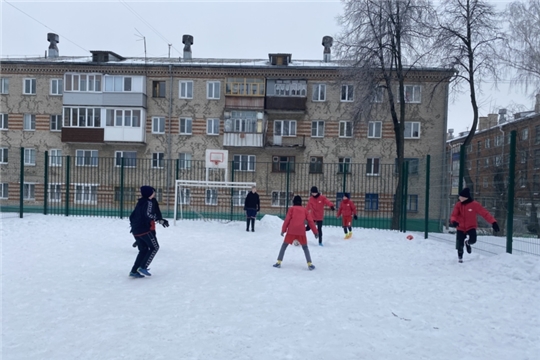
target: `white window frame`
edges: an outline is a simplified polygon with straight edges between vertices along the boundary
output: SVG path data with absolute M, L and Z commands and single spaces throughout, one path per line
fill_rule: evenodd
M 368 124 L 368 133 L 367 137 L 370 138 L 382 138 L 382 122 L 380 121 L 369 121 Z
M 192 118 L 188 117 L 181 117 L 179 120 L 179 134 L 182 135 L 192 135 L 192 130 L 193 122 Z M 184 127 L 183 131 L 182 128 L 182 127 Z
M 218 100 L 220 99 L 221 89 L 221 82 L 219 81 L 207 81 L 207 99 L 214 100 Z
M 220 119 L 218 118 L 208 118 L 207 121 L 206 134 L 216 136 L 220 134 Z
M 60 149 L 50 149 L 49 152 L 49 166 L 52 167 L 62 167 L 63 160 L 62 155 L 62 150 Z
M 5 113 L 1 113 L 0 116 L 0 130 L 8 130 L 9 122 L 9 114 Z
M 0 94 L 9 94 L 9 78 L 5 77 L 1 77 L 0 80 Z
M 165 117 L 152 117 L 152 133 L 155 134 L 164 134 L 165 132 Z
M 182 99 L 193 99 L 194 89 L 194 84 L 193 80 L 180 80 L 179 83 L 179 98 Z
M 130 92 L 134 91 L 133 88 L 133 76 L 113 75 L 105 75 L 103 78 L 103 92 Z M 77 74 L 81 77 L 88 74 Z M 88 84 L 89 79 L 88 77 L 85 84 Z M 86 89 L 82 89 L 78 91 L 87 91 Z M 129 85 L 126 83 L 129 79 Z M 88 85 L 85 85 L 85 88 L 88 88 Z M 81 89 L 82 87 L 82 80 L 81 82 Z
M 297 125 L 296 120 L 275 120 L 274 123 L 274 135 L 278 136 L 287 137 L 296 137 L 297 135 Z M 278 128 L 278 123 L 279 125 L 279 131 Z
M 421 103 L 421 92 L 422 88 L 421 85 L 404 85 L 404 89 L 405 103 Z
M 486 138 L 485 141 L 485 147 L 486 149 L 491 147 L 491 140 L 490 138 Z
M 98 184 L 73 184 L 74 188 L 74 192 L 73 201 L 76 204 L 80 204 L 97 205 L 97 196 Z
M 325 102 L 326 100 L 326 84 L 324 83 L 320 83 L 318 84 L 314 84 L 312 88 L 313 89 L 312 100 L 312 101 L 317 102 Z
M 54 203 L 58 203 L 61 202 L 62 198 L 62 187 L 63 183 L 49 183 L 48 186 L 48 202 Z
M 245 203 L 245 199 L 247 196 L 250 190 L 234 189 L 233 190 L 233 194 L 232 198 L 233 206 L 239 207 L 243 207 Z
M 274 207 L 285 207 L 286 203 L 287 197 L 288 196 L 291 201 L 289 201 L 289 205 L 293 204 L 292 203 L 291 197 L 292 193 L 290 192 L 287 194 L 287 192 L 277 190 L 273 190 L 271 193 L 271 206 Z
M 366 176 L 380 176 L 380 170 L 381 166 L 380 162 L 380 158 L 367 158 L 366 167 Z
M 319 120 L 314 120 L 316 121 L 312 121 L 311 128 L 311 137 L 314 138 L 324 138 L 325 130 L 325 121 Z
M 36 129 L 36 115 L 34 114 L 24 114 L 23 119 L 23 130 L 26 131 L 35 131 Z
M 495 135 L 495 146 L 498 147 L 503 145 L 504 143 L 504 136 L 502 135 Z
M 36 95 L 36 92 L 37 82 L 36 78 L 24 78 L 23 81 L 23 95 Z
M 36 149 L 30 148 L 25 148 L 24 151 L 24 166 L 35 166 L 36 164 Z
M 77 149 L 75 152 L 75 162 L 76 166 L 83 167 L 97 167 L 98 165 L 98 150 Z M 85 163 L 88 161 L 90 163 Z
M 8 154 L 9 156 L 9 149 L 7 148 L 0 148 L 0 164 L 8 164 L 9 159 Z
M 23 188 L 23 200 L 28 201 L 35 201 L 35 183 L 25 182 L 24 181 Z
M 256 155 L 251 155 L 237 154 L 233 156 L 233 167 L 234 171 L 253 172 L 255 171 L 256 161 Z
M 382 87 L 376 87 L 374 90 L 371 101 L 373 103 L 382 103 L 384 100 L 384 88 Z
M 339 138 L 352 138 L 353 136 L 353 125 L 352 121 L 340 121 L 339 124 Z M 347 133 L 349 132 L 350 134 Z
M 306 97 L 307 91 L 307 84 L 305 80 L 276 80 L 274 86 L 274 96 L 285 96 L 302 97 Z
M 0 183 L 0 199 L 8 199 L 9 195 L 9 183 Z
M 63 121 L 62 119 L 62 115 L 50 115 L 50 131 L 57 132 L 62 130 L 62 125 Z
M 101 128 L 102 120 L 102 108 L 86 107 L 63 107 L 63 126 L 66 127 L 93 128 Z M 107 122 L 108 113 L 112 111 L 114 116 L 114 109 L 106 109 L 105 121 Z M 113 125 L 106 125 L 109 126 L 114 126 L 114 119 L 112 120 L 108 120 L 113 122 Z
M 179 153 L 179 169 L 182 170 L 190 170 L 192 166 L 192 154 L 190 153 Z
M 122 165 L 122 160 L 120 159 L 124 158 L 124 168 L 136 168 L 137 166 L 137 152 L 135 151 L 115 151 L 115 167 L 121 167 Z
M 341 87 L 341 102 L 353 102 L 354 100 L 354 85 L 350 84 L 343 84 Z
M 64 91 L 69 92 L 102 92 L 102 87 L 105 88 L 105 80 L 101 74 L 97 73 L 68 73 L 64 75 Z
M 205 189 L 205 205 L 216 206 L 218 205 L 218 190 L 214 188 L 215 189 Z
M 404 133 L 404 138 L 407 139 L 419 139 L 421 136 L 421 123 L 419 122 L 405 122 Z M 416 136 L 414 136 L 415 134 L 415 128 L 417 128 L 416 131 Z M 408 128 L 409 126 L 409 133 L 407 133 Z
M 178 194 L 179 200 L 178 198 L 178 203 L 184 205 L 188 205 L 190 204 L 191 196 L 191 189 L 187 188 L 181 188 Z
M 50 95 L 63 95 L 63 79 L 59 78 L 55 79 L 51 79 L 50 82 Z
M 529 128 L 523 128 L 522 130 L 522 134 L 521 134 L 522 139 L 520 140 L 528 140 L 529 134 Z
M 160 152 L 156 152 L 152 153 L 152 168 L 157 169 L 162 169 L 164 166 L 164 153 Z

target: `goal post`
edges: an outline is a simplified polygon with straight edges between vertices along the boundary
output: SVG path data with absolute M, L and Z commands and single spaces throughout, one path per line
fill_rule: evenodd
M 184 219 L 187 208 L 205 221 L 207 219 L 201 213 L 214 213 L 216 218 L 222 218 L 226 215 L 229 215 L 229 221 L 233 221 L 233 213 L 240 208 L 243 213 L 243 207 L 245 196 L 253 186 L 257 186 L 255 182 L 237 182 L 219 181 L 175 180 L 175 187 L 174 218 L 174 226 L 177 219 Z

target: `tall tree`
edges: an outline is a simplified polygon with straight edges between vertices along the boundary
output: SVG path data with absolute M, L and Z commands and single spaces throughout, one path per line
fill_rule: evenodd
M 344 0 L 344 15 L 339 19 L 343 30 L 336 40 L 339 57 L 350 62 L 351 66 L 345 76 L 357 84 L 355 91 L 356 105 L 354 117 L 356 123 L 373 115 L 372 108 L 382 106 L 374 100 L 385 93 L 386 105 L 391 115 L 395 137 L 397 161 L 398 182 L 393 206 L 392 229 L 398 229 L 402 206 L 402 168 L 404 160 L 404 130 L 406 118 L 406 97 L 404 84 L 409 71 L 423 64 L 428 58 L 431 39 L 427 24 L 434 18 L 434 10 L 428 1 L 420 0 Z
M 476 131 L 478 123 L 478 96 L 480 92 L 482 82 L 488 79 L 497 80 L 498 58 L 498 43 L 504 39 L 499 29 L 497 14 L 493 5 L 483 0 L 448 0 L 443 2 L 439 10 L 439 30 L 437 44 L 442 61 L 453 65 L 458 72 L 454 82 L 454 89 L 459 91 L 464 83 L 468 86 L 473 114 L 472 124 L 468 135 L 463 144 L 466 148 L 471 143 Z M 464 184 L 474 192 L 474 184 L 465 167 Z

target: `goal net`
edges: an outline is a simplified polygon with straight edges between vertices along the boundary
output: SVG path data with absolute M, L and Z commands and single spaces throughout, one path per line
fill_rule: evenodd
M 214 221 L 227 222 L 245 219 L 244 205 L 245 197 L 253 186 L 257 186 L 255 182 L 200 181 L 188 180 L 176 180 L 175 189 L 174 224 L 176 225 L 176 219 L 195 219 L 206 221 Z

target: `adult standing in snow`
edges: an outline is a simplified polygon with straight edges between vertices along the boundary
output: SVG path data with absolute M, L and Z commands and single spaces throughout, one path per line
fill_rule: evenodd
M 357 219 L 357 213 L 356 208 L 354 204 L 350 198 L 350 193 L 344 193 L 337 214 L 337 218 L 342 217 L 342 225 L 345 235 L 345 239 L 350 239 L 352 236 L 352 225 L 353 215 L 355 220 Z
M 277 261 L 273 266 L 277 268 L 280 268 L 286 249 L 290 245 L 296 240 L 302 245 L 309 270 L 313 270 L 316 268 L 312 263 L 308 246 L 306 234 L 305 221 L 307 221 L 316 238 L 318 237 L 318 233 L 311 215 L 302 205 L 302 200 L 300 196 L 296 195 L 293 199 L 293 206 L 288 211 L 282 227 L 281 234 L 282 237 L 286 232 L 285 238 L 280 250 Z
M 130 216 L 131 231 L 135 239 L 139 252 L 129 275 L 130 277 L 139 278 L 152 275 L 148 271 L 148 266 L 152 261 L 159 247 L 155 237 L 151 229 L 151 221 L 157 220 L 158 216 L 152 200 L 155 196 L 155 192 L 153 188 L 149 186 L 140 187 L 141 197 L 138 201 L 133 211 Z
M 250 225 L 251 223 L 251 231 L 254 232 L 255 221 L 257 214 L 260 210 L 260 200 L 255 186 L 253 186 L 251 190 L 247 195 L 245 199 L 244 209 L 246 212 L 246 231 L 249 231 Z
M 463 250 L 464 244 L 469 255 L 472 251 L 471 245 L 475 243 L 477 239 L 477 235 L 476 230 L 478 226 L 477 223 L 477 215 L 481 216 L 492 225 L 493 230 L 496 232 L 501 231 L 494 217 L 479 203 L 472 199 L 469 188 L 465 188 L 459 192 L 459 200 L 455 205 L 450 218 L 450 224 L 452 227 L 456 227 L 456 233 L 458 257 L 458 261 L 462 264 Z
M 155 209 L 155 210 L 157 216 L 157 220 L 151 220 L 150 225 L 151 230 L 156 240 L 157 245 L 156 250 L 155 249 L 156 254 L 159 249 L 159 245 L 157 241 L 156 228 L 155 226 L 157 222 L 163 226 L 164 228 L 169 227 L 169 222 L 165 219 L 163 219 L 162 214 L 159 207 L 159 204 L 154 196 L 151 200 Z M 138 246 L 136 240 L 132 245 L 134 248 Z M 156 189 L 152 188 L 154 192 L 155 193 L 156 193 Z
M 318 234 L 319 246 L 323 246 L 322 239 L 322 230 L 324 215 L 324 205 L 329 206 L 332 211 L 336 210 L 334 204 L 323 195 L 319 192 L 317 187 L 313 186 L 310 191 L 311 195 L 307 204 L 306 209 L 310 212 L 314 222 L 317 226 Z M 310 226 L 309 224 L 306 230 L 309 230 Z

